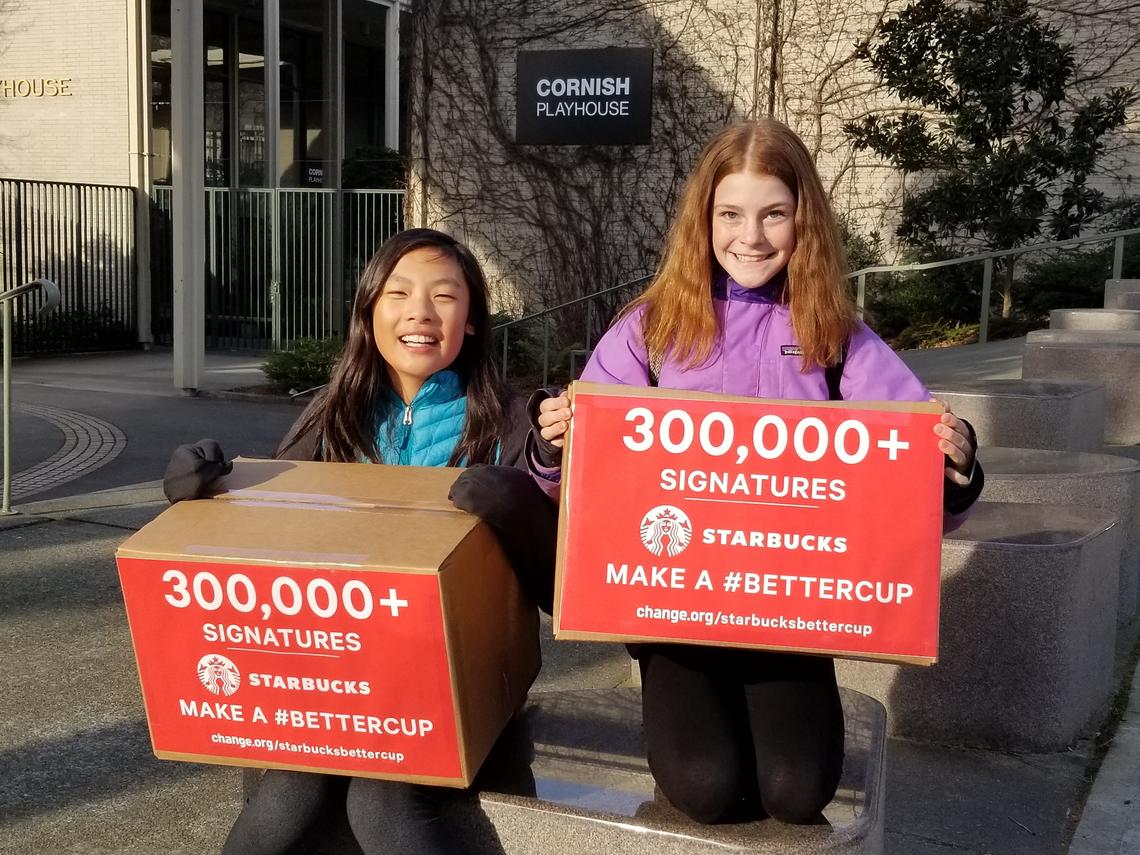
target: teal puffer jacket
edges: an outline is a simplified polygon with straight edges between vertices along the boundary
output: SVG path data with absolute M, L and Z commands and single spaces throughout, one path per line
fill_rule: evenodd
M 410 403 L 406 405 L 392 390 L 386 395 L 385 412 L 377 427 L 377 449 L 383 462 L 387 464 L 422 466 L 446 466 L 462 435 L 466 409 L 466 396 L 458 374 L 446 369 L 430 376 Z

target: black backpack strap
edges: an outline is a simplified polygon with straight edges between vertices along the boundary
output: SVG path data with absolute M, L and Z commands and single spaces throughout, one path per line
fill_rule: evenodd
M 835 401 L 843 400 L 840 386 L 845 366 L 849 343 L 845 342 L 841 349 L 839 360 L 835 363 L 825 368 L 825 379 L 828 392 L 828 400 Z

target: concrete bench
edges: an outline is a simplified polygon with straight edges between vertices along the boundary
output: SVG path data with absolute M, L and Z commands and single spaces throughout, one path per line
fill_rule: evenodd
M 1130 623 L 1137 613 L 1137 594 L 1140 575 L 1140 462 L 1127 458 L 1106 454 L 1072 453 L 1021 448 L 984 447 L 978 452 L 986 474 L 985 497 L 987 501 L 1053 504 L 1104 511 L 1121 522 L 1121 551 L 1117 619 L 1122 626 Z
M 1050 312 L 1050 329 L 1063 330 L 1099 330 L 1103 331 L 1140 330 L 1140 310 L 1121 308 L 1087 309 L 1057 309 Z
M 1104 308 L 1118 308 L 1123 307 L 1120 302 L 1120 295 L 1130 293 L 1140 292 L 1140 279 L 1107 279 L 1105 285 Z
M 1030 332 L 1026 338 L 1022 372 L 1024 378 L 1054 380 L 1062 379 L 1090 381 L 1105 386 L 1104 443 L 1128 445 L 1140 443 L 1140 385 L 1135 381 L 1140 374 L 1140 331 L 1045 330 Z
M 564 691 L 533 694 L 521 718 L 533 752 L 534 797 L 483 790 L 480 794 L 481 811 L 471 810 L 470 803 L 457 800 L 444 814 L 444 821 L 455 823 L 475 851 L 498 855 L 645 855 L 721 855 L 732 852 L 807 855 L 824 852 L 878 855 L 883 852 L 886 724 L 882 704 L 849 689 L 841 692 L 846 724 L 845 766 L 836 796 L 824 812 L 826 823 L 792 827 L 773 820 L 711 826 L 697 825 L 668 804 L 656 789 L 645 760 L 639 689 L 622 689 Z M 320 853 L 347 855 L 360 851 L 341 823 L 321 847 Z
M 958 382 L 931 390 L 935 396 L 946 401 L 958 416 L 971 422 L 982 445 L 991 445 L 1073 451 L 1100 451 L 1103 442 L 1104 420 L 1104 387 L 1098 383 L 1062 380 L 1027 380 L 1006 379 Z
M 1113 685 L 1120 525 L 1105 512 L 1046 505 L 978 502 L 967 522 L 943 541 L 939 664 L 928 668 L 836 660 L 840 683 L 878 698 L 886 705 L 890 733 L 926 741 L 1001 750 L 1058 751 L 1099 723 L 1107 707 Z

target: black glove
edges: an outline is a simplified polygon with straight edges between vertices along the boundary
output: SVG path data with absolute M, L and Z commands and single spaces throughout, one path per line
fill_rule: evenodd
M 207 494 L 207 488 L 217 479 L 232 471 L 232 462 L 226 460 L 223 451 L 214 439 L 202 439 L 196 444 L 179 446 L 174 451 L 164 474 L 163 491 L 171 504 L 182 500 L 201 498 Z
M 557 528 L 557 507 L 543 492 L 528 473 L 512 467 L 478 464 L 465 469 L 451 487 L 449 498 L 457 508 L 475 514 L 494 530 L 524 592 L 531 601 L 548 614 L 552 614 Z
M 526 407 L 527 416 L 531 426 L 531 433 L 526 444 L 528 453 L 533 452 L 536 459 L 543 466 L 548 468 L 561 467 L 563 448 L 554 445 L 549 441 L 542 437 L 540 428 L 537 421 L 539 410 L 539 406 L 544 400 L 559 395 L 562 390 L 556 387 L 545 387 L 535 391 L 528 400 Z

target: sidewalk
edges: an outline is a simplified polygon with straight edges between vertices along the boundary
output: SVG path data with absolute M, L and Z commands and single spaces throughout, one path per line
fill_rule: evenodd
M 0 519 L 0 634 L 6 641 L 7 686 L 0 724 L 0 853 L 199 853 L 217 851 L 240 805 L 240 775 L 231 768 L 156 761 L 151 754 L 113 558 L 115 545 L 166 507 L 158 483 L 173 445 L 214 435 L 229 454 L 268 454 L 301 408 L 290 403 L 186 397 L 171 385 L 169 351 L 18 361 L 13 370 L 15 404 L 14 472 L 42 467 L 73 441 L 106 446 L 116 453 L 84 470 L 98 455 L 74 456 L 55 474 L 73 476 L 17 500 L 18 515 Z M 888 854 L 965 853 L 1002 855 L 1101 854 L 1140 851 L 1140 791 L 1136 771 L 1140 758 L 1140 688 L 1134 686 L 1129 707 L 1094 781 L 1086 778 L 1098 752 L 1089 739 L 1058 755 L 1011 755 L 890 741 L 887 766 Z M 547 622 L 543 640 L 544 666 L 535 691 L 574 687 L 613 688 L 628 677 L 628 659 L 618 645 L 552 643 Z M 903 355 L 928 383 L 1020 374 L 1019 342 Z M 257 358 L 209 354 L 203 387 L 209 392 L 261 383 Z M 91 428 L 95 420 L 118 429 L 121 440 Z

